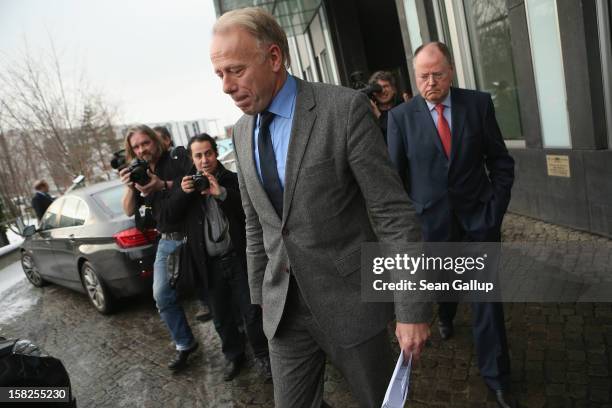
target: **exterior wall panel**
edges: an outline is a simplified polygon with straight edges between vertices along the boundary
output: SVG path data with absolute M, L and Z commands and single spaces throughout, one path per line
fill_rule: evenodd
M 593 232 L 612 237 L 612 151 L 607 149 L 607 134 L 599 38 L 597 8 L 592 0 L 557 0 L 558 34 L 556 41 L 560 39 L 566 90 L 572 149 L 544 149 L 541 123 L 525 4 L 525 0 L 506 0 L 510 25 L 512 51 L 515 64 L 520 111 L 522 122 L 521 127 L 525 141 L 525 148 L 509 148 L 516 162 L 516 178 L 510 205 L 510 211 L 557 224 Z M 571 174 L 570 178 L 549 176 L 545 157 L 549 154 L 568 155 Z M 420 23 L 428 25 L 422 29 L 432 32 L 444 32 L 449 27 L 436 27 L 421 9 L 418 17 Z M 403 41 L 409 40 L 408 31 L 405 26 L 409 19 L 400 14 Z M 411 72 L 412 53 L 409 44 L 405 44 L 408 68 Z M 402 0 L 395 0 L 400 13 L 405 13 Z M 444 19 L 436 19 L 445 24 Z

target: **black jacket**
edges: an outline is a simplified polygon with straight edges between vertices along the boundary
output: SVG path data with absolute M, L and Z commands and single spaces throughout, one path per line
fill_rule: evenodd
M 182 220 L 174 221 L 167 217 L 168 212 L 167 209 L 172 191 L 158 191 L 146 197 L 136 196 L 135 213 L 144 203 L 152 208 L 152 213 L 158 230 L 164 233 L 177 232 L 182 231 Z M 159 159 L 154 173 L 162 180 L 171 181 L 180 188 L 180 183 L 183 175 L 188 171 L 192 164 L 190 159 L 185 153 L 185 149 L 174 149 L 178 153 L 171 156 L 169 152 L 163 152 Z
M 49 194 L 45 193 L 37 192 L 32 198 L 31 204 L 36 214 L 38 220 L 40 220 L 44 214 L 46 210 L 51 204 L 54 200 Z
M 390 109 L 388 110 L 381 111 L 381 115 L 378 119 L 378 123 L 381 130 L 382 131 L 385 143 L 387 144 L 387 135 L 388 121 L 388 117 L 389 111 L 392 109 Z M 400 98 L 396 96 L 392 110 L 394 108 L 400 105 L 404 101 Z
M 190 248 L 193 262 L 203 280 L 204 285 L 208 286 L 208 280 L 206 264 L 207 258 L 204 236 L 204 223 L 203 196 L 196 192 L 188 194 L 182 191 L 180 183 L 176 183 L 168 201 L 166 217 L 171 223 L 183 222 L 184 228 Z M 233 247 L 246 273 L 246 250 L 245 215 L 242 207 L 237 174 L 226 169 L 220 162 L 215 176 L 220 184 L 226 189 L 227 195 L 224 201 L 218 201 L 221 209 L 227 218 L 229 225 L 229 231 Z M 194 168 L 190 174 L 196 173 Z

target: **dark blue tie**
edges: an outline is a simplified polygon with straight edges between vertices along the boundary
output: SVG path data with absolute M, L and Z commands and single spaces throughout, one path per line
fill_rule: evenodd
M 282 218 L 283 206 L 283 189 L 281 185 L 279 175 L 277 169 L 277 163 L 273 147 L 270 129 L 270 125 L 275 115 L 269 111 L 265 111 L 260 114 L 260 123 L 258 139 L 258 150 L 261 174 L 263 182 L 263 186 L 271 202 L 279 217 Z

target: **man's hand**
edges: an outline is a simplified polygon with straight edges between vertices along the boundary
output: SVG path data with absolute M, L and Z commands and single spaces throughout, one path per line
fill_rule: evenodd
M 404 323 L 396 322 L 396 329 L 395 333 L 399 343 L 400 347 L 404 353 L 404 357 L 408 358 L 411 353 L 414 360 L 418 360 L 421 352 L 427 340 L 430 336 L 429 323 Z
M 183 178 L 181 182 L 181 189 L 186 193 L 191 193 L 195 191 L 194 184 L 193 179 L 192 181 L 192 176 L 188 175 L 184 177 Z
M 381 114 L 381 113 L 378 107 L 374 101 L 370 99 L 371 108 L 373 112 L 376 117 L 376 118 L 380 118 Z
M 131 189 L 134 190 L 134 183 L 130 181 L 130 173 L 131 173 L 127 167 L 124 167 L 119 173 L 120 179 L 122 183 Z
M 208 178 L 210 185 L 210 187 L 202 192 L 201 194 L 203 195 L 207 194 L 212 196 L 216 198 L 220 196 L 221 194 L 221 188 L 217 180 L 213 175 L 206 172 L 204 172 L 204 175 Z
M 157 176 L 149 170 L 146 171 L 150 179 L 149 183 L 143 186 L 139 185 L 140 184 L 135 184 L 135 188 L 142 193 L 143 197 L 147 196 L 152 193 L 160 191 L 164 188 L 164 182 Z

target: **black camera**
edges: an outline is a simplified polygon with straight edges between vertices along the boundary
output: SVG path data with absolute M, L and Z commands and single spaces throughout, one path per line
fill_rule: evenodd
M 147 173 L 149 166 L 147 161 L 136 158 L 129 164 L 128 170 L 130 173 L 130 181 L 143 186 L 150 182 L 150 178 Z
M 374 95 L 374 93 L 382 92 L 382 87 L 377 83 L 373 82 L 357 90 L 367 95 L 369 99 L 373 99 Z
M 123 169 L 126 165 L 126 160 L 125 149 L 123 149 L 116 152 L 114 152 L 110 161 L 110 164 L 113 169 L 119 170 Z
M 194 187 L 197 192 L 201 192 L 206 190 L 210 187 L 210 183 L 208 178 L 200 172 L 199 171 L 194 175 L 192 175 L 192 179 L 194 183 Z
M 356 90 L 363 93 L 370 99 L 374 100 L 374 93 L 382 92 L 382 87 L 376 82 L 372 82 L 368 84 L 365 83 L 365 74 L 361 71 L 355 71 L 350 74 L 351 87 Z

